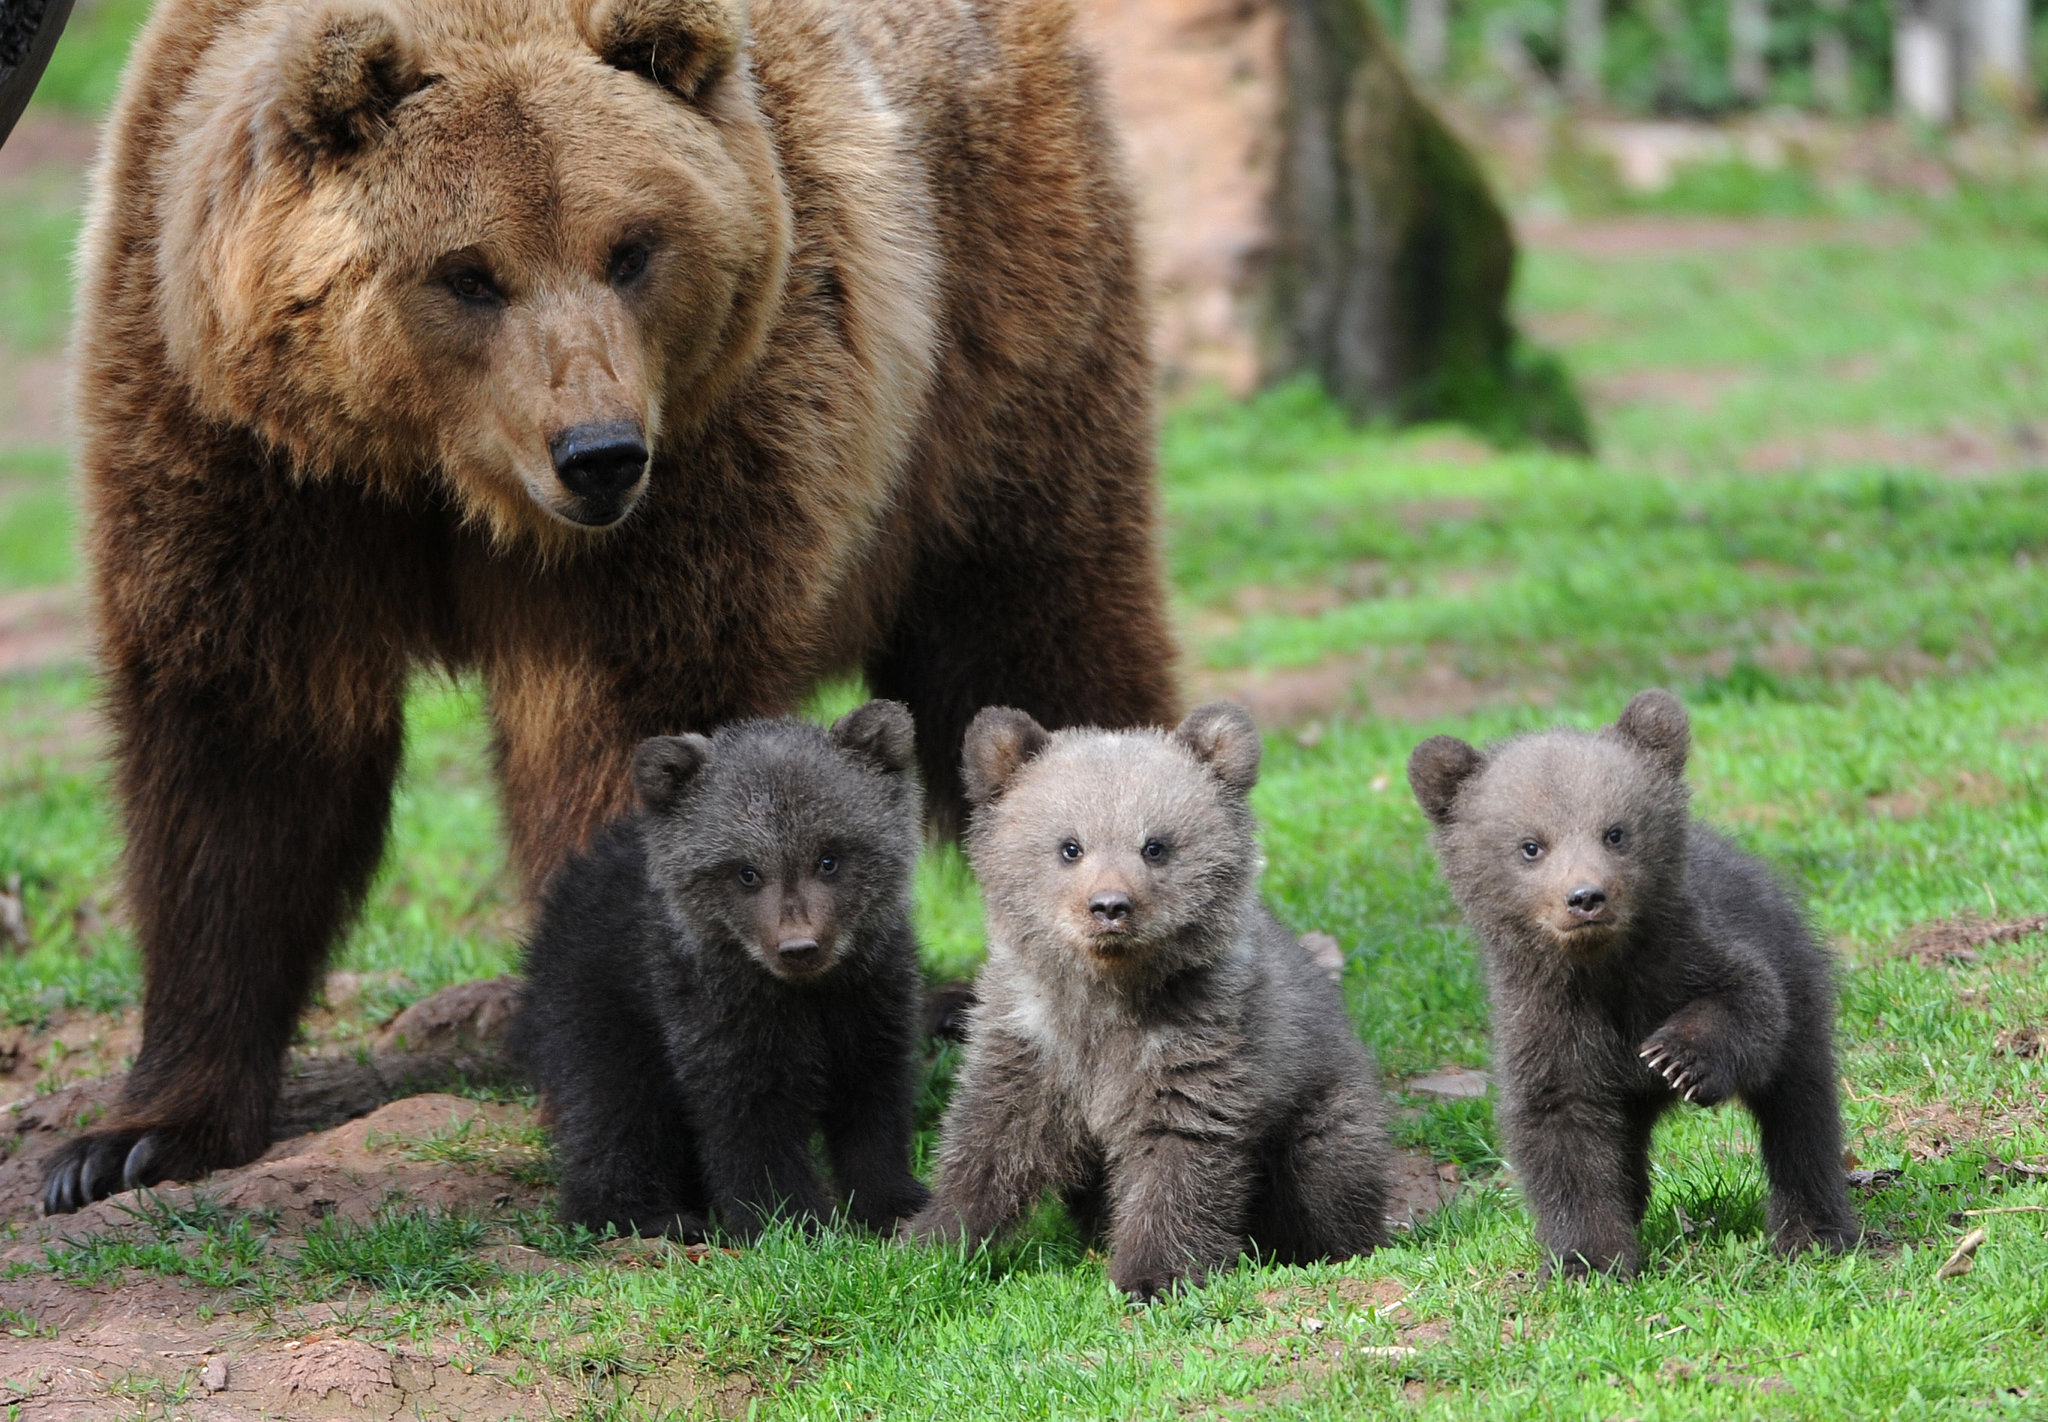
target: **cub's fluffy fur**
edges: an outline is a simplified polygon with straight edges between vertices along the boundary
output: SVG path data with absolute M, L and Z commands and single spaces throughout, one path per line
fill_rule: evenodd
M 1425 740 L 1410 756 L 1409 781 L 1431 822 L 1445 877 L 1487 952 L 1502 1125 L 1542 1240 L 1563 1272 L 1633 1271 L 1639 1260 L 1637 1230 L 1649 1200 L 1648 1147 L 1654 1122 L 1681 1099 L 1709 1107 L 1738 1095 L 1757 1119 L 1770 1183 L 1769 1220 L 1777 1248 L 1849 1247 L 1859 1234 L 1845 1189 L 1831 1032 L 1834 1008 L 1829 961 L 1792 896 L 1762 863 L 1690 818 L 1684 773 L 1690 730 L 1684 707 L 1667 692 L 1644 691 L 1600 734 L 1561 730 L 1516 738 L 1484 753 L 1450 736 Z
M 944 1122 L 937 1194 L 908 1230 L 916 1239 L 984 1239 L 1017 1219 L 1046 1188 L 1060 1189 L 1085 1226 L 1107 1232 L 1113 1282 L 1140 1300 L 1232 1264 L 1248 1244 L 1285 1261 L 1345 1258 L 1384 1242 L 1389 1148 L 1374 1068 L 1326 971 L 1270 916 L 1255 891 L 1260 861 L 1246 795 L 1258 775 L 1260 739 L 1243 709 L 1222 703 L 1198 709 L 1174 732 L 1047 731 L 1012 708 L 985 709 L 968 729 L 964 778 L 973 809 L 968 846 L 989 910 L 989 946 L 956 1099 Z
M 714 1210 L 728 1231 L 747 1238 L 776 1210 L 816 1220 L 833 1205 L 813 1163 L 812 1136 L 821 1131 L 852 1219 L 887 1231 L 927 1198 L 908 1166 L 921 994 L 908 902 L 920 817 L 910 714 L 899 704 L 877 700 L 845 716 L 829 732 L 797 721 L 750 721 L 704 736 L 657 738 L 641 746 L 634 769 L 644 811 L 616 825 L 557 877 L 527 955 L 528 987 L 516 1031 L 518 1045 L 546 1100 L 559 1164 L 562 1216 L 573 1222 L 698 1238 Z

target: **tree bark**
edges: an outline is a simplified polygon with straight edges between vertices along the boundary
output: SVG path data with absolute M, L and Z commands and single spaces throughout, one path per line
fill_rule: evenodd
M 1565 0 L 1563 24 L 1564 85 L 1567 96 L 1575 105 L 1588 108 L 1597 107 L 1603 99 L 1604 39 L 1604 0 Z
M 1275 261 L 1269 288 L 1274 316 L 1272 370 L 1310 369 L 1356 418 L 1500 420 L 1558 444 L 1584 445 L 1584 418 L 1554 362 L 1534 380 L 1505 309 L 1516 258 L 1510 227 L 1473 157 L 1413 87 L 1364 0 L 1285 0 L 1281 40 L 1282 147 L 1276 192 Z

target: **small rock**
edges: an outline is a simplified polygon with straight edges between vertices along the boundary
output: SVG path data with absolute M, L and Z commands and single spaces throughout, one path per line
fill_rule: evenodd
M 515 1012 L 522 983 L 518 977 L 507 975 L 496 978 L 455 984 L 430 995 L 400 1012 L 381 1032 L 376 1045 L 377 1051 L 426 1051 L 459 1044 L 474 1046 L 496 1046 L 501 1042 Z
M 22 879 L 19 873 L 7 875 L 4 890 L 0 890 L 0 935 L 17 953 L 26 951 L 32 942 L 25 913 Z
M 1333 981 L 1341 980 L 1345 963 L 1345 956 L 1340 942 L 1332 935 L 1319 931 L 1311 931 L 1301 935 L 1298 941 L 1313 961 L 1327 973 Z
M 201 1387 L 209 1394 L 222 1392 L 229 1386 L 230 1374 L 230 1364 L 225 1355 L 215 1354 L 207 1359 L 200 1380 Z
M 1473 1099 L 1485 1096 L 1492 1085 L 1490 1074 L 1482 1070 L 1453 1065 L 1427 1075 L 1411 1079 L 1405 1086 L 1409 1093 L 1445 1099 Z

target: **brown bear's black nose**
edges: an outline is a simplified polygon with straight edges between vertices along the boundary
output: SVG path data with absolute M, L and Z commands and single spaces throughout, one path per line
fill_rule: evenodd
M 820 943 L 812 938 L 783 939 L 777 946 L 777 955 L 780 962 L 791 967 L 807 966 L 820 956 Z
M 1129 918 L 1132 910 L 1131 901 L 1127 894 L 1117 891 L 1105 891 L 1094 895 L 1089 902 L 1090 911 L 1094 918 L 1106 924 L 1119 925 Z
M 579 521 L 595 524 L 613 523 L 622 514 L 624 496 L 640 481 L 648 463 L 648 450 L 639 425 L 627 421 L 571 427 L 550 440 L 550 452 L 557 475 L 564 487 L 577 496 L 583 505 Z
M 1574 913 L 1583 917 L 1591 918 L 1599 915 L 1607 900 L 1607 894 L 1602 886 L 1589 884 L 1575 887 L 1568 893 L 1566 901 L 1568 908 Z

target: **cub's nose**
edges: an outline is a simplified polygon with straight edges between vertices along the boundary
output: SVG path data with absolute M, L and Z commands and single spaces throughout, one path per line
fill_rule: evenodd
M 778 965 L 788 969 L 799 970 L 815 967 L 823 959 L 821 944 L 815 938 L 793 938 L 778 942 L 776 953 Z
M 558 434 L 550 442 L 551 457 L 560 482 L 582 502 L 580 521 L 601 526 L 615 521 L 623 514 L 625 497 L 639 482 L 646 470 L 649 454 L 641 427 L 635 423 L 622 421 L 573 427 Z
M 1607 895 L 1603 887 L 1593 884 L 1576 886 L 1566 895 L 1567 906 L 1575 916 L 1589 919 L 1598 918 L 1607 902 Z
M 1120 926 L 1129 918 L 1132 911 L 1132 904 L 1128 894 L 1118 891 L 1105 891 L 1093 895 L 1088 903 L 1091 914 L 1099 923 L 1110 926 Z

